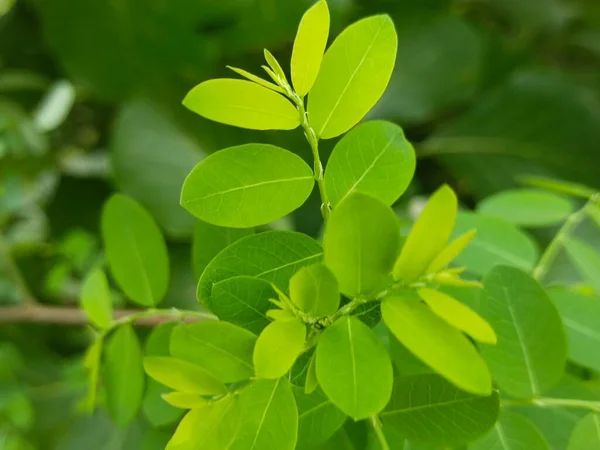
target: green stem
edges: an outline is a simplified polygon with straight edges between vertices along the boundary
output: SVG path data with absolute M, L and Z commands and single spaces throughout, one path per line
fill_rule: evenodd
M 541 397 L 527 400 L 507 400 L 502 402 L 503 405 L 508 406 L 520 406 L 533 405 L 543 407 L 558 407 L 581 408 L 590 410 L 600 412 L 600 401 L 592 401 L 573 399 L 549 398 Z
M 379 418 L 374 414 L 370 419 L 372 425 L 376 435 L 378 439 L 382 450 L 390 450 L 390 447 L 384 434 L 381 425 Z

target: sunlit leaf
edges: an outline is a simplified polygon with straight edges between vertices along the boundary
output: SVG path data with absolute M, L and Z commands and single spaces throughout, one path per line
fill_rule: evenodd
M 540 432 L 530 420 L 516 413 L 502 412 L 498 421 L 490 433 L 483 438 L 471 444 L 469 448 L 474 450 L 549 450 L 548 445 Z
M 280 218 L 301 206 L 311 193 L 314 182 L 312 170 L 299 156 L 281 148 L 265 144 L 247 144 L 228 148 L 211 155 L 199 163 L 191 172 L 184 183 L 180 203 L 189 211 L 200 219 L 218 226 L 244 228 L 265 224 Z
M 208 372 L 202 368 L 186 361 L 171 357 L 161 356 L 149 356 L 144 358 L 143 364 L 146 373 L 157 381 L 172 389 L 183 392 L 205 395 L 215 395 L 224 394 L 228 391 L 225 386 Z
M 401 128 L 393 123 L 382 121 L 371 121 L 359 125 L 342 138 L 336 145 L 328 161 L 325 176 L 326 186 L 329 200 L 334 207 L 354 192 L 360 192 L 376 198 L 389 205 L 395 202 L 405 191 L 413 177 L 415 170 L 415 153 L 411 144 L 407 141 Z
M 166 403 L 176 408 L 185 409 L 194 409 L 203 407 L 207 405 L 208 399 L 197 394 L 192 393 L 180 392 L 170 392 L 162 395 L 162 397 Z
M 275 379 L 284 375 L 288 372 L 303 349 L 306 337 L 306 326 L 300 318 L 288 321 L 275 321 L 270 324 L 262 331 L 255 344 L 253 359 L 256 375 L 259 378 Z
M 564 241 L 563 244 L 570 259 L 585 281 L 590 283 L 593 287 L 596 293 L 600 295 L 600 254 L 590 246 L 578 239 L 570 239 Z
M 318 381 L 316 371 L 316 354 L 313 353 L 311 357 L 308 365 L 305 383 L 304 390 L 305 394 L 310 394 L 315 391 L 318 385 Z
M 293 85 L 296 92 L 299 96 L 303 97 L 309 92 L 315 81 L 319 72 L 329 33 L 329 9 L 325 0 L 321 0 L 305 12 L 300 22 L 294 44 L 291 60 L 291 76 Z
M 429 265 L 425 272 L 428 274 L 437 272 L 443 269 L 455 259 L 469 244 L 475 236 L 477 230 L 473 229 L 462 234 L 447 245 L 443 249 L 434 259 Z
M 327 267 L 322 264 L 317 264 L 304 267 L 294 274 L 290 281 L 290 298 L 300 309 L 311 316 L 319 317 L 332 314 L 338 309 L 340 301 L 340 294 L 337 280 L 333 274 Z
M 392 365 L 388 354 L 382 342 L 370 328 L 354 317 L 345 316 L 339 319 L 324 331 L 318 343 L 316 353 L 316 370 L 319 383 L 325 393 L 335 406 L 356 420 L 364 419 L 382 410 L 390 399 L 393 381 Z
M 341 292 L 347 295 L 369 294 L 381 287 L 391 271 L 399 250 L 400 242 L 399 222 L 390 207 L 379 201 L 363 194 L 355 193 L 350 196 L 333 211 L 325 229 L 324 244 L 325 264 L 329 267 L 338 280 Z
M 199 84 L 188 93 L 183 102 L 186 107 L 207 119 L 239 127 L 260 130 L 269 130 L 273 129 L 290 130 L 299 126 L 300 122 L 299 114 L 293 105 L 283 96 L 264 87 L 250 81 L 233 79 L 212 79 Z
M 583 418 L 576 426 L 571 437 L 567 450 L 593 450 L 600 447 L 600 413 L 592 413 Z
M 265 59 L 272 70 L 272 72 L 276 75 L 275 79 L 279 81 L 278 82 L 286 85 L 290 83 L 287 82 L 287 78 L 281 66 L 277 60 L 272 54 L 269 50 L 265 49 L 263 51 Z
M 102 329 L 107 327 L 112 320 L 112 302 L 110 288 L 104 272 L 100 269 L 95 269 L 86 277 L 82 285 L 80 296 L 82 307 L 93 324 Z
M 333 138 L 347 131 L 362 119 L 381 97 L 391 76 L 395 61 L 397 45 L 397 36 L 392 19 L 384 14 L 363 19 L 349 26 L 337 37 L 324 56 L 319 73 L 309 96 L 308 109 L 310 121 L 318 136 L 324 139 Z
M 275 84 L 261 78 L 253 74 L 242 69 L 230 66 L 227 66 L 228 68 L 249 80 L 254 82 L 262 86 L 277 92 L 282 93 L 286 93 L 282 88 Z

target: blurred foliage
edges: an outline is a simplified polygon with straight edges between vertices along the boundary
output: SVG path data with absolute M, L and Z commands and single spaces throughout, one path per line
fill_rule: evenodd
M 100 261 L 98 221 L 101 204 L 116 188 L 136 198 L 150 211 L 170 239 L 173 281 L 167 300 L 169 306 L 195 307 L 195 281 L 188 254 L 194 219 L 179 206 L 180 186 L 186 174 L 203 156 L 222 147 L 253 141 L 280 145 L 309 160 L 310 153 L 299 131 L 292 133 L 246 131 L 208 122 L 181 107 L 182 96 L 195 84 L 210 77 L 236 76 L 225 69 L 225 63 L 257 71 L 265 46 L 281 60 L 288 60 L 299 17 L 313 0 L 121 0 L 0 0 L 0 304 L 16 303 L 30 294 L 50 304 L 75 304 L 82 277 Z M 331 0 L 332 36 L 356 18 L 381 11 L 392 15 L 400 38 L 395 71 L 387 93 L 370 115 L 400 123 L 420 155 L 416 182 L 409 192 L 428 191 L 445 180 L 454 185 L 467 205 L 498 191 L 516 186 L 518 174 L 536 174 L 577 181 L 600 189 L 600 1 L 582 0 Z M 0 448 L 117 449 L 159 449 L 169 433 L 153 430 L 144 414 L 129 430 L 118 429 L 102 414 L 86 418 L 77 412 L 85 387 L 81 353 L 90 339 L 90 331 L 73 327 L 1 325 L 0 330 Z M 308 204 L 293 215 L 293 227 L 313 235 L 320 233 L 318 199 L 313 195 Z M 27 292 L 12 265 L 17 262 L 32 293 Z M 406 216 L 407 200 L 397 205 L 399 215 Z M 326 142 L 323 149 L 326 154 L 334 143 Z

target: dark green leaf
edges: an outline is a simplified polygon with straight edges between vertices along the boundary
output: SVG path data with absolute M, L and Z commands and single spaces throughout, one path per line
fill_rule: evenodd
M 578 239 L 573 239 L 571 240 L 566 240 L 563 244 L 572 262 L 585 281 L 591 284 L 597 294 L 600 294 L 600 254 L 590 246 Z
M 469 449 L 476 450 L 549 450 L 548 445 L 540 432 L 530 420 L 518 414 L 514 413 L 502 412 L 498 421 L 491 432 L 482 439 L 470 445 Z

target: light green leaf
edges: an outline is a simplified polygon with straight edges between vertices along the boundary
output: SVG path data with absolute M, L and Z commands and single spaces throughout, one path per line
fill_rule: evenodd
M 215 378 L 208 372 L 202 368 L 186 361 L 171 357 L 159 356 L 150 356 L 144 358 L 143 365 L 146 373 L 157 381 L 172 389 L 183 392 L 205 395 L 221 395 L 227 393 L 227 389 L 224 384 Z
M 92 323 L 101 329 L 108 327 L 112 320 L 112 302 L 110 288 L 104 272 L 100 269 L 95 269 L 87 276 L 83 282 L 81 289 L 80 298 L 81 304 L 88 317 Z
M 258 450 L 293 450 L 296 445 L 298 429 L 298 409 L 289 383 L 284 377 L 276 380 L 257 380 L 248 388 L 243 391 L 239 398 L 242 416 L 244 420 L 237 437 L 230 450 L 245 450 L 249 449 Z
M 150 306 L 157 305 L 165 296 L 169 281 L 169 263 L 166 245 L 160 230 L 151 216 L 136 202 L 130 198 L 116 193 L 104 204 L 101 227 L 106 255 L 113 276 L 128 297 L 139 305 Z
M 328 6 L 326 0 L 320 0 L 309 9 L 304 14 L 300 22 L 294 44 L 291 59 L 291 76 L 293 85 L 296 92 L 300 97 L 304 97 L 311 89 L 318 75 L 328 38 L 330 19 Z
M 170 405 L 176 408 L 185 409 L 192 409 L 201 408 L 207 405 L 209 401 L 208 399 L 197 394 L 192 393 L 180 392 L 170 392 L 162 395 L 162 399 Z
M 402 344 L 398 340 L 388 328 L 389 350 L 390 356 L 397 371 L 402 377 L 421 374 L 430 373 L 433 371 L 412 353 Z
M 565 289 L 559 289 L 555 288 L 548 291 L 551 299 L 558 310 L 564 324 L 568 342 L 568 358 L 576 363 L 600 372 L 600 298 L 596 296 L 591 296 Z
M 322 258 L 322 249 L 319 243 L 313 239 L 301 233 L 278 230 L 253 235 L 240 239 L 228 247 L 214 258 L 203 273 L 198 286 L 198 299 L 210 309 L 212 305 L 210 297 L 213 286 L 217 283 L 238 276 L 249 276 L 262 279 L 275 284 L 281 291 L 287 291 L 290 279 L 294 273 L 302 267 L 320 262 Z
M 525 184 L 543 189 L 552 191 L 559 194 L 587 199 L 591 198 L 597 191 L 585 185 L 541 176 L 527 175 L 529 176 L 520 176 L 519 181 Z
M 298 409 L 298 436 L 297 449 L 308 449 L 326 442 L 337 430 L 341 428 L 347 416 L 335 406 L 325 395 L 321 390 L 317 390 L 310 394 L 306 394 L 302 388 L 296 387 L 292 387 Z
M 144 387 L 144 374 L 142 362 L 142 354 L 137 336 L 130 325 L 123 325 L 118 328 L 108 342 L 105 349 L 104 368 L 104 383 L 106 395 L 106 405 L 111 416 L 115 423 L 120 426 L 125 426 L 131 423 L 137 414 L 142 402 Z
M 82 406 L 83 410 L 90 413 L 95 410 L 98 390 L 98 384 L 100 372 L 102 355 L 104 340 L 102 337 L 97 337 L 95 341 L 90 345 L 86 351 L 84 358 L 84 366 L 88 375 L 88 391 L 85 398 L 82 401 Z
M 254 349 L 253 361 L 257 378 L 262 378 L 273 379 L 281 377 L 289 371 L 303 349 L 306 337 L 306 327 L 303 321 L 299 318 L 289 321 L 274 321 L 265 328 L 259 336 L 256 342 Z
M 324 244 L 325 263 L 331 270 L 338 280 L 341 292 L 349 296 L 368 294 L 381 287 L 389 276 L 400 247 L 400 235 L 398 219 L 390 207 L 379 201 L 363 194 L 355 193 L 350 196 L 333 211 L 325 229 Z
M 318 381 L 316 371 L 316 355 L 314 352 L 310 359 L 307 370 L 305 384 L 304 389 L 304 393 L 308 395 L 314 392 L 318 385 Z
M 480 303 L 480 313 L 494 329 L 498 338 L 497 344 L 493 346 L 482 346 L 481 351 L 491 370 L 497 383 L 506 393 L 518 398 L 529 398 L 541 395 L 557 383 L 563 375 L 567 356 L 566 339 L 560 316 L 545 291 L 531 276 L 517 268 L 506 266 L 496 266 L 484 277 L 483 282 L 487 298 Z
M 446 447 L 457 446 L 469 442 L 486 433 L 495 423 L 499 413 L 499 398 L 496 392 L 484 397 L 471 394 L 458 389 L 436 374 L 425 374 L 411 377 L 399 377 L 395 379 L 392 397 L 389 404 L 381 415 L 384 430 L 391 428 L 405 436 L 409 440 L 418 443 L 433 444 Z
M 328 161 L 325 176 L 325 181 L 329 199 L 334 207 L 340 203 L 352 193 L 359 192 L 369 195 L 380 200 L 387 205 L 391 205 L 404 193 L 413 177 L 415 170 L 415 153 L 411 144 L 407 141 L 401 128 L 393 123 L 382 121 L 370 121 L 359 125 L 342 138 L 336 145 Z
M 540 432 L 530 420 L 516 413 L 502 412 L 498 421 L 491 432 L 482 439 L 470 444 L 469 449 L 474 450 L 549 450 L 548 445 Z
M 478 212 L 486 215 L 500 218 L 517 225 L 532 227 L 541 227 L 555 225 L 566 219 L 573 212 L 573 204 L 569 199 L 543 190 L 522 188 L 504 191 L 487 198 L 478 204 Z
M 435 273 L 445 268 L 466 248 L 475 236 L 477 230 L 473 229 L 462 234 L 451 242 L 439 253 L 429 265 L 425 272 L 428 274 Z
M 457 211 L 457 198 L 450 186 L 444 185 L 432 195 L 414 224 L 405 242 L 399 257 L 394 267 L 394 277 L 401 280 L 412 281 L 424 273 L 435 258 L 444 248 L 453 230 Z
M 536 244 L 530 236 L 520 230 L 515 226 L 501 219 L 490 217 L 475 213 L 462 211 L 458 213 L 454 235 L 458 235 L 472 229 L 476 229 L 477 233 L 469 245 L 456 257 L 455 262 L 458 266 L 464 266 L 472 273 L 483 276 L 496 265 L 501 264 L 514 266 L 529 272 L 534 266 L 539 256 L 539 251 Z
M 276 75 L 276 79 L 278 84 L 289 85 L 288 81 L 282 68 L 277 59 L 273 56 L 269 50 L 264 49 L 263 54 L 264 52 L 264 57 L 272 71 Z
M 203 368 L 217 379 L 225 383 L 236 382 L 251 378 L 254 374 L 254 369 L 252 363 L 252 357 L 254 346 L 256 342 L 256 336 L 250 332 L 227 322 L 217 321 L 179 325 L 173 332 L 170 343 L 170 353 L 175 357 L 190 362 Z
M 364 419 L 380 412 L 389 401 L 392 389 L 393 374 L 391 361 L 383 343 L 371 329 L 355 317 L 343 316 L 324 331 L 318 343 L 316 353 L 316 367 L 317 377 L 320 385 L 333 404 L 355 420 Z
M 227 321 L 257 334 L 261 332 L 269 323 L 267 313 L 272 306 L 270 299 L 276 298 L 276 294 L 271 285 L 263 280 L 247 276 L 239 276 L 220 281 L 213 286 L 209 309 L 223 321 Z
M 236 437 L 242 422 L 239 401 L 233 397 L 228 396 L 223 399 L 189 411 L 180 423 L 165 450 L 212 450 L 229 449 Z
M 233 79 L 212 79 L 199 84 L 188 93 L 183 101 L 184 106 L 207 119 L 243 128 L 259 130 L 291 130 L 299 126 L 300 120 L 298 112 L 292 104 L 283 96 L 264 87 L 250 81 Z
M 189 211 L 200 219 L 218 226 L 241 228 L 266 224 L 292 212 L 304 203 L 312 191 L 314 180 L 312 169 L 298 156 L 281 148 L 265 144 L 247 144 L 221 150 L 211 155 L 199 163 L 191 172 L 184 183 L 180 203 Z
M 430 288 L 419 288 L 418 294 L 432 310 L 436 314 L 448 323 L 458 329 L 466 333 L 474 339 L 483 343 L 492 344 L 496 343 L 497 339 L 494 331 L 488 323 L 475 312 L 467 306 L 446 294 Z
M 340 297 L 339 288 L 337 280 L 333 274 L 327 267 L 322 264 L 316 264 L 310 266 L 304 267 L 294 274 L 290 281 L 290 298 L 302 311 L 314 317 L 320 317 L 330 315 L 337 311 L 340 301 Z
M 220 227 L 201 221 L 197 221 L 194 231 L 192 245 L 192 260 L 194 272 L 198 280 L 200 278 L 204 270 L 216 255 L 234 242 L 255 232 L 252 228 L 234 228 Z
M 380 98 L 386 88 L 392 73 L 395 61 L 397 46 L 397 37 L 392 19 L 384 14 L 363 19 L 349 26 L 337 37 L 324 56 L 319 73 L 309 96 L 308 109 L 310 122 L 319 137 L 326 139 L 335 137 L 347 131 L 362 119 Z
M 455 328 L 439 317 L 419 301 L 417 297 L 407 292 L 404 296 L 389 297 L 383 300 L 381 307 L 384 322 L 397 339 L 416 356 L 434 370 L 458 387 L 468 392 L 478 395 L 490 395 L 492 388 L 492 382 L 490 373 L 485 363 L 469 340 Z
M 600 294 L 600 254 L 590 246 L 578 239 L 571 239 L 564 242 L 562 242 L 570 259 L 578 271 L 585 281 L 590 283 L 597 294 Z
M 230 66 L 227 66 L 228 68 L 249 80 L 269 89 L 283 94 L 285 91 L 279 86 L 275 84 L 265 80 L 253 74 L 242 69 Z
M 600 413 L 591 413 L 582 419 L 575 428 L 571 437 L 567 450 L 592 450 L 600 448 Z

